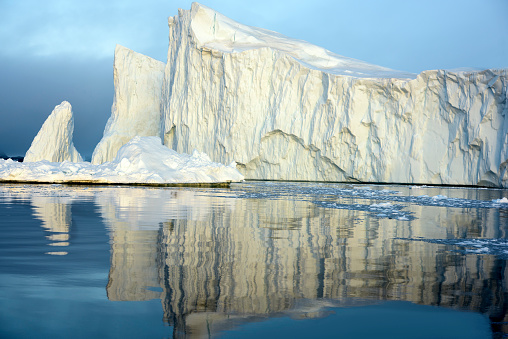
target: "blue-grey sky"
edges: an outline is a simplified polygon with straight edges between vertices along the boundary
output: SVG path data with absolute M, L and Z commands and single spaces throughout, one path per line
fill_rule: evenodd
M 24 155 L 35 135 L 53 108 L 63 100 L 67 100 L 72 104 L 75 117 L 74 143 L 83 156 L 89 157 L 100 138 L 109 115 L 113 97 L 113 54 L 116 43 L 165 62 L 168 44 L 167 17 L 177 15 L 178 8 L 190 9 L 192 1 L 178 0 L 92 0 L 84 1 L 62 0 L 0 0 L 0 151 L 12 155 Z M 427 69 L 472 67 L 481 68 L 508 68 L 508 0 L 434 0 L 418 1 L 396 0 L 312 0 L 273 1 L 201 0 L 204 4 L 239 22 L 272 30 L 322 46 L 338 54 L 395 69 L 417 73 Z

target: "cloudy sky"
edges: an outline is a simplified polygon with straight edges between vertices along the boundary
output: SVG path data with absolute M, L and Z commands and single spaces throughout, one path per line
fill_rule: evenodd
M 0 151 L 9 155 L 24 155 L 42 124 L 54 107 L 65 99 L 72 104 L 75 117 L 74 144 L 85 157 L 89 157 L 100 138 L 109 115 L 113 97 L 113 56 L 115 45 L 119 44 L 165 62 L 168 44 L 167 17 L 176 15 L 178 8 L 190 9 L 192 1 L 176 0 L 92 0 L 84 1 L 62 0 L 0 0 Z M 418 1 L 396 0 L 305 0 L 263 0 L 249 1 L 227 0 L 201 0 L 204 4 L 239 22 L 272 30 L 322 46 L 338 54 L 395 69 L 417 73 L 429 69 L 449 69 L 465 67 L 486 68 L 508 68 L 508 0 L 434 0 Z

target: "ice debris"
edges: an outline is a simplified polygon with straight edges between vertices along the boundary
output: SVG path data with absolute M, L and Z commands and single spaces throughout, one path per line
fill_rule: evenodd
M 160 138 L 156 137 L 136 137 L 120 148 L 116 157 L 113 161 L 98 165 L 94 165 L 87 162 L 52 162 L 45 160 L 28 163 L 20 163 L 10 160 L 0 160 L 0 181 L 21 182 L 48 182 L 55 183 L 78 182 L 86 183 L 159 184 L 186 183 L 214 183 L 232 181 L 236 182 L 241 181 L 245 178 L 236 170 L 234 163 L 228 166 L 212 162 L 208 156 L 195 150 L 191 155 L 178 153 L 162 145 Z
M 508 199 L 486 200 L 478 200 L 458 198 L 452 198 L 442 195 L 438 195 L 431 197 L 427 195 L 413 196 L 402 195 L 400 191 L 385 189 L 372 189 L 371 187 L 321 183 L 310 185 L 291 183 L 280 183 L 273 185 L 269 182 L 254 182 L 250 185 L 257 188 L 251 190 L 248 186 L 244 186 L 240 189 L 236 189 L 236 197 L 252 199 L 274 199 L 289 198 L 309 202 L 323 208 L 329 208 L 362 211 L 369 213 L 371 217 L 382 219 L 391 219 L 405 221 L 415 220 L 412 212 L 405 210 L 411 205 L 458 208 L 508 208 L 508 203 L 497 203 Z
M 414 238 L 396 238 L 400 240 L 413 241 L 421 241 L 425 242 L 451 246 L 449 250 L 456 252 L 467 254 L 483 254 L 494 255 L 503 259 L 508 259 L 508 239 L 493 238 L 491 239 L 482 238 L 458 239 L 436 239 Z

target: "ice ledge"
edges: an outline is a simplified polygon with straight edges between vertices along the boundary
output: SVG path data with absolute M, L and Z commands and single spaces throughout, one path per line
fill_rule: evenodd
M 298 39 L 293 39 L 273 31 L 241 24 L 223 15 L 208 7 L 195 2 L 192 6 L 190 12 L 190 27 L 198 48 L 206 48 L 225 53 L 238 53 L 253 49 L 265 48 L 267 47 L 288 54 L 306 67 L 331 74 L 349 76 L 361 78 L 388 78 L 415 79 L 416 74 L 394 70 L 336 54 L 323 48 Z M 185 15 L 185 11 L 180 11 L 180 15 Z

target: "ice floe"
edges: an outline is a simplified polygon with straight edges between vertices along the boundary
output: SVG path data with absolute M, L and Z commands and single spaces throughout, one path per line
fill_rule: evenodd
M 508 259 L 508 239 L 501 239 L 497 238 L 489 239 L 433 239 L 411 238 L 397 238 L 401 240 L 414 241 L 420 241 L 450 246 L 449 250 L 466 254 L 479 254 L 494 255 L 504 259 Z
M 241 198 L 260 199 L 278 199 L 291 197 L 299 200 L 308 201 L 323 208 L 328 208 L 354 210 L 367 212 L 373 217 L 382 219 L 384 218 L 407 221 L 416 219 L 412 212 L 406 209 L 411 205 L 456 208 L 508 208 L 508 199 L 480 200 L 448 197 L 444 195 L 429 196 L 424 194 L 419 196 L 405 195 L 400 191 L 387 189 L 378 189 L 366 186 L 338 185 L 321 183 L 309 185 L 298 183 L 279 183 L 275 186 L 268 182 L 264 183 L 258 182 L 250 184 L 257 188 L 251 191 L 248 186 L 244 186 L 236 192 L 237 196 Z M 430 188 L 426 186 L 421 188 Z
M 508 198 L 504 197 L 501 199 L 496 199 L 492 200 L 494 204 L 508 204 Z

